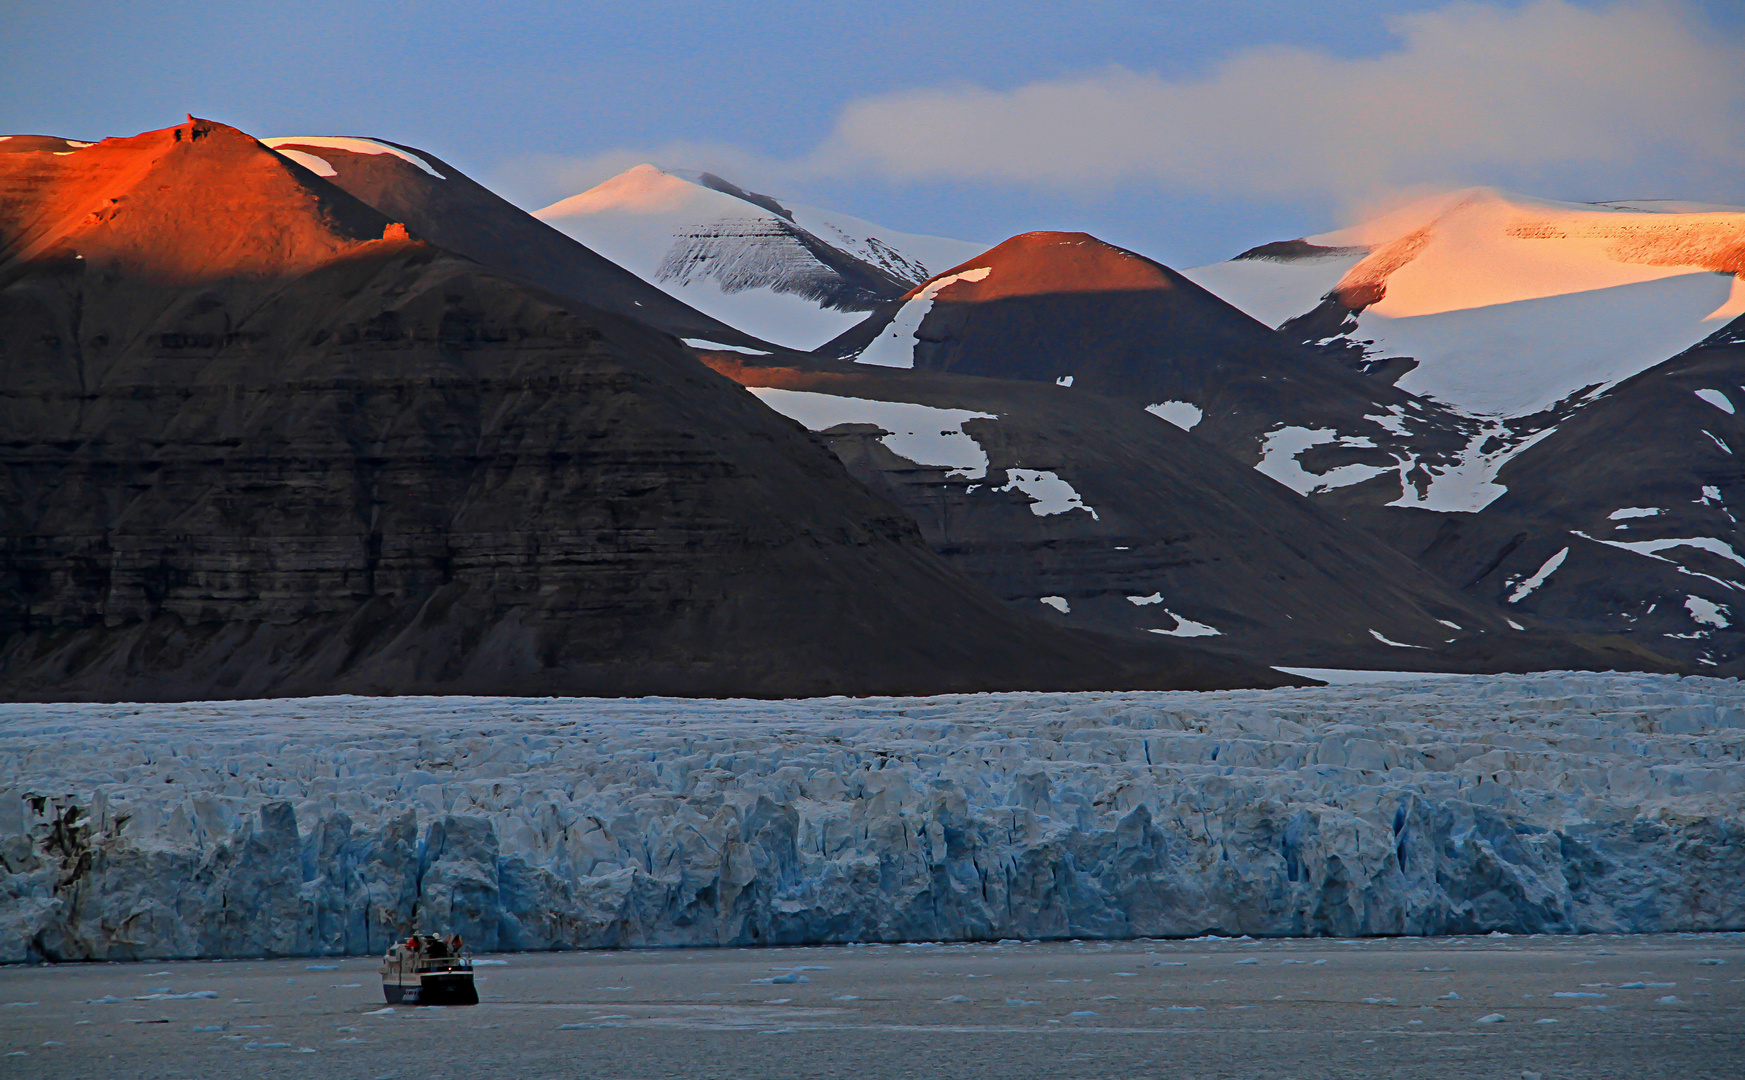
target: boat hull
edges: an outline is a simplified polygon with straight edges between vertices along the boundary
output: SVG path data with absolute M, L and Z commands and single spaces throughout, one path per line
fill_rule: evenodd
M 417 983 L 384 982 L 383 990 L 387 1003 L 391 1005 L 447 1006 L 476 1005 L 479 1001 L 471 972 L 450 972 L 425 974 Z

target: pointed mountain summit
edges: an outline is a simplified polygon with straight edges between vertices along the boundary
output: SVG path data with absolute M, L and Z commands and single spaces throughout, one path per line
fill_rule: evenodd
M 880 304 L 901 294 L 939 269 L 973 255 L 981 245 L 896 231 L 852 217 L 752 192 L 714 174 L 663 170 L 646 163 L 536 212 L 541 219 L 697 308 L 757 336 L 791 348 L 808 349 L 849 328 Z
M 768 344 L 686 304 L 493 193 L 432 153 L 383 140 L 345 137 L 277 137 L 261 140 L 269 147 L 441 247 L 541 287 L 699 343 L 762 350 Z
M 1044 381 L 1128 400 L 1212 443 L 1298 491 L 1369 485 L 1382 500 L 1397 498 L 1412 479 L 1391 450 L 1409 439 L 1420 458 L 1457 452 L 1470 438 L 1458 418 L 1378 380 L 1370 379 L 1287 339 L 1162 263 L 1079 233 L 1036 232 L 1012 239 L 934 278 L 818 350 L 818 355 L 872 365 Z M 1312 475 L 1298 465 L 1294 454 L 1319 446 Z
M 1183 646 L 1141 650 L 1018 616 L 927 550 L 913 522 L 855 482 L 821 445 L 658 331 L 493 271 L 428 242 L 298 162 L 223 124 L 192 119 L 175 127 L 74 150 L 0 154 L 0 425 L 8 434 L 0 450 L 0 696 L 15 699 L 171 700 L 346 693 L 793 695 L 1031 688 L 1273 685 L 1273 673 Z

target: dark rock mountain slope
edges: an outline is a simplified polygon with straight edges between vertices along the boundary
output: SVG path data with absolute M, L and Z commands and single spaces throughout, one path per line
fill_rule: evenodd
M 911 522 L 849 478 L 827 450 L 656 331 L 504 277 L 415 237 L 380 212 L 232 128 L 194 121 L 65 153 L 0 154 L 0 649 L 0 694 L 17 699 L 167 699 L 327 693 L 801 694 L 1037 687 L 1266 685 L 1269 673 L 1179 647 L 1134 651 L 1015 615 L 928 552 Z
M 954 566 L 1013 605 L 1068 625 L 1140 638 L 1187 637 L 1203 647 L 1266 662 L 1312 666 L 1489 671 L 1563 667 L 1671 668 L 1661 656 L 1618 639 L 1575 637 L 1512 625 L 1486 601 L 1461 595 L 1399 553 L 1187 433 L 1113 398 L 1031 382 L 812 361 L 803 368 L 716 352 L 710 364 L 759 392 L 769 404 L 819 431 L 853 474 L 912 513 L 930 545 Z
M 1426 465 L 1457 454 L 1481 425 L 1350 369 L 1319 351 L 1294 343 L 1160 263 L 1080 233 L 1038 232 L 1016 236 L 884 306 L 857 327 L 815 351 L 822 357 L 933 371 L 1055 382 L 1147 406 L 1190 405 L 1193 433 L 1247 464 L 1263 463 L 1270 435 L 1285 428 L 1338 436 L 1314 451 L 1317 474 L 1348 466 L 1364 470 L 1365 481 L 1340 485 L 1339 499 L 1363 502 L 1397 496 L 1403 481 L 1396 448 L 1409 442 L 1414 458 Z
M 637 320 L 682 337 L 698 337 L 722 344 L 763 349 L 767 344 L 689 306 L 610 261 L 483 187 L 442 159 L 418 149 L 378 140 L 301 140 L 272 139 L 273 148 L 317 159 L 308 163 L 332 183 L 393 220 L 405 224 L 415 236 L 493 268 L 597 308 Z M 365 152 L 372 144 L 398 149 L 434 167 L 428 171 L 398 153 Z
M 1677 657 L 1693 670 L 1745 671 L 1745 551 L 1741 551 L 1739 517 L 1745 510 L 1745 473 L 1736 454 L 1745 444 L 1745 325 L 1745 319 L 1722 329 L 1705 342 L 1614 387 L 1505 465 L 1498 478 L 1508 491 L 1477 514 L 1439 514 L 1403 509 L 1352 510 L 1350 515 L 1476 598 L 1552 625 L 1626 637 L 1648 649 Z

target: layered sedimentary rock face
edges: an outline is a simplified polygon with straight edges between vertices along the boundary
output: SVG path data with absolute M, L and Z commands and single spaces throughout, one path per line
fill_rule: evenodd
M 794 693 L 1028 686 L 1229 684 L 1271 677 L 1180 649 L 1124 658 L 1011 613 L 931 556 L 908 519 L 855 483 L 823 447 L 658 332 L 499 276 L 424 241 L 318 176 L 229 127 L 193 119 L 174 128 L 75 150 L 0 155 L 0 348 L 1 400 L 0 688 L 11 697 L 134 698 L 242 697 L 331 691 L 549 693 Z
M 765 343 L 696 309 L 493 193 L 442 159 L 426 151 L 368 138 L 285 137 L 265 139 L 266 144 L 432 243 L 541 288 L 683 337 L 743 348 L 765 348 Z
M 411 699 L 0 708 L 0 821 L 0 958 L 15 960 L 370 953 L 415 927 L 462 933 L 476 949 L 1131 936 L 1634 932 L 1735 929 L 1745 924 L 1745 702 L 1731 681 L 1568 673 L 1228 694 L 991 695 L 901 700 L 708 703 Z

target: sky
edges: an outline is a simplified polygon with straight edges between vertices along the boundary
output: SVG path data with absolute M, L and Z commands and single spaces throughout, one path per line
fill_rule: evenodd
M 92 139 L 168 126 L 190 111 L 258 135 L 370 135 L 426 149 L 532 210 L 640 162 L 713 171 L 784 199 L 836 209 L 899 229 L 991 243 L 1033 229 L 1081 229 L 1179 267 L 1223 258 L 1261 242 L 1322 232 L 1423 192 L 1481 183 L 1553 199 L 1680 198 L 1745 205 L 1745 5 L 1733 0 L 1451 2 L 1071 0 L 698 3 L 402 0 L 296 3 L 0 0 L 7 63 L 0 65 L 0 131 Z

